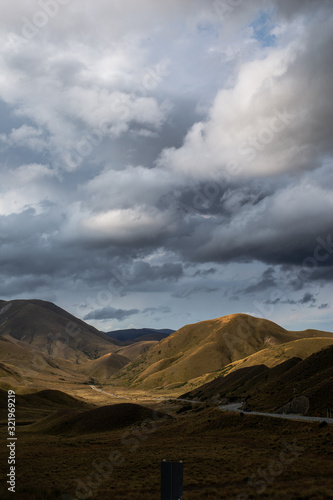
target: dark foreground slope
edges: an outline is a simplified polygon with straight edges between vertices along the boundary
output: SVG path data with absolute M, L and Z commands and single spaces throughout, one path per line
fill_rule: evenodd
M 55 390 L 44 390 L 28 394 L 15 394 L 15 419 L 18 426 L 27 421 L 35 421 L 55 411 L 62 410 L 88 410 L 95 406 L 73 397 L 61 391 Z M 0 390 L 0 422 L 4 425 L 7 421 L 7 400 L 8 396 L 7 391 Z
M 43 500 L 86 498 L 94 500 L 136 500 L 160 498 L 160 460 L 184 460 L 184 500 L 217 500 L 266 498 L 272 500 L 327 500 L 333 497 L 333 483 L 332 468 L 333 453 L 330 427 L 320 428 L 317 423 L 292 422 L 281 419 L 272 419 L 246 414 L 242 417 L 238 414 L 226 413 L 214 408 L 201 410 L 195 409 L 148 426 L 145 420 L 129 426 L 103 432 L 65 436 L 40 433 L 38 428 L 33 432 L 20 430 L 17 452 L 17 490 L 15 495 L 9 493 L 5 484 L 7 469 L 7 450 L 0 446 L 0 497 L 4 500 Z M 1 440 L 6 436 L 6 429 L 0 429 Z
M 42 420 L 25 428 L 26 431 L 37 431 L 43 434 L 57 434 L 62 436 L 69 435 L 77 435 L 93 433 L 102 433 L 144 422 L 152 422 L 158 418 L 162 418 L 163 415 L 141 405 L 129 403 L 123 403 L 121 404 L 109 405 L 85 411 L 62 410 L 54 413 Z

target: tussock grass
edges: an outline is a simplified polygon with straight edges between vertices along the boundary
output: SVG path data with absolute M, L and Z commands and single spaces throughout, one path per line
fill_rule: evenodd
M 241 418 L 238 414 L 224 413 L 214 408 L 206 408 L 197 413 L 194 407 L 174 418 L 159 423 L 154 431 L 141 439 L 137 438 L 137 446 L 132 449 L 121 442 L 125 431 L 132 433 L 133 423 L 125 428 L 72 436 L 42 434 L 25 432 L 23 428 L 19 431 L 17 492 L 15 499 L 41 500 L 45 491 L 49 491 L 49 499 L 57 498 L 57 490 L 75 497 L 76 480 L 86 481 L 90 474 L 96 471 L 92 465 L 95 460 L 106 461 L 111 453 L 121 453 L 123 464 L 114 465 L 112 474 L 102 480 L 98 488 L 92 490 L 91 498 L 97 500 L 116 499 L 137 500 L 148 499 L 154 500 L 159 498 L 160 464 L 161 459 L 184 461 L 184 500 L 201 499 L 234 499 L 240 494 L 247 494 L 248 498 L 291 499 L 308 499 L 326 500 L 333 497 L 333 478 L 331 473 L 333 464 L 332 431 L 330 426 L 321 429 L 317 423 L 292 422 L 276 419 L 270 419 L 249 414 Z M 294 460 L 284 465 L 282 473 L 267 484 L 265 492 L 259 496 L 254 488 L 249 485 L 249 478 L 261 469 L 265 470 L 272 462 L 280 460 L 281 452 L 294 443 L 303 450 Z M 0 472 L 3 479 L 6 468 L 5 463 L 6 451 L 3 447 L 0 451 Z M 20 488 L 25 488 L 25 493 L 20 493 Z

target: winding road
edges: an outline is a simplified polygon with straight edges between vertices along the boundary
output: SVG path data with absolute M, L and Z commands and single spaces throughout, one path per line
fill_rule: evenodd
M 128 396 L 122 396 L 104 391 L 102 389 L 98 389 L 96 386 L 92 385 L 89 386 L 94 390 L 105 394 L 109 396 L 121 399 L 134 400 L 138 399 Z M 161 401 L 167 399 L 169 398 L 157 397 L 151 397 L 148 399 Z
M 281 418 L 293 420 L 298 420 L 316 422 L 316 421 L 320 422 L 324 421 L 328 423 L 333 424 L 333 419 L 331 418 L 305 416 L 294 414 L 282 414 L 268 413 L 252 411 L 248 412 L 253 415 L 266 416 L 276 418 Z M 217 408 L 221 409 L 219 410 L 248 413 L 241 410 L 242 403 L 232 403 L 225 405 L 221 405 Z
M 265 416 L 275 418 L 281 418 L 285 419 L 301 421 L 320 422 L 324 421 L 330 424 L 333 424 L 333 418 L 316 417 L 310 416 L 305 416 L 294 414 L 281 414 L 250 411 L 249 413 L 253 415 Z M 243 403 L 228 403 L 230 404 L 222 405 L 218 406 L 219 409 L 225 411 L 240 412 L 248 413 L 241 409 Z M 100 389 L 93 385 L 89 386 L 94 390 L 103 393 L 109 396 L 121 399 L 133 400 L 134 398 L 126 396 L 122 396 L 104 391 Z M 203 403 L 202 401 L 198 401 L 174 398 L 152 397 L 150 399 L 159 401 L 167 399 L 174 399 L 180 401 L 191 403 Z

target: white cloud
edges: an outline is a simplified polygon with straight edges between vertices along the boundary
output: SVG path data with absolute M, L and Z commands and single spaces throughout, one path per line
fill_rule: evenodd
M 332 109 L 329 89 L 327 83 L 331 78 L 331 31 L 329 18 L 318 17 L 314 19 L 310 29 L 304 29 L 309 21 L 304 19 L 293 22 L 293 37 L 290 41 L 290 31 L 284 37 L 285 30 L 280 31 L 281 39 L 277 47 L 265 48 L 260 55 L 255 51 L 253 60 L 243 62 L 239 69 L 237 80 L 229 86 L 220 89 L 205 121 L 195 123 L 186 136 L 182 147 L 165 149 L 159 160 L 159 166 L 165 166 L 173 172 L 183 172 L 190 178 L 205 178 L 206 174 L 225 171 L 242 176 L 264 176 L 294 171 L 303 168 L 317 168 L 322 165 L 323 155 L 317 153 L 318 139 L 328 154 L 332 154 L 332 145 L 327 133 L 327 125 L 331 118 Z M 326 79 L 320 78 L 323 72 L 328 74 Z M 321 57 L 317 58 L 319 52 Z
M 53 198 L 53 183 L 56 176 L 55 172 L 47 165 L 35 164 L 23 165 L 16 169 L 8 172 L 3 171 L 0 175 L 1 196 L 0 201 L 0 215 L 8 215 L 12 213 L 19 213 L 28 208 L 33 208 L 36 214 L 44 211 L 40 203 L 46 200 L 51 201 Z
M 158 216 L 157 212 L 149 214 L 136 209 L 127 209 L 123 210 L 114 210 L 90 216 L 82 222 L 82 226 L 91 234 L 105 236 L 116 242 L 128 242 L 143 238 L 147 235 L 156 235 L 156 232 L 164 231 L 167 221 L 165 217 Z
M 132 206 L 154 206 L 165 192 L 175 189 L 178 183 L 178 178 L 172 178 L 167 171 L 159 169 L 149 169 L 142 167 L 137 167 L 129 166 L 125 169 L 118 171 L 110 169 L 100 173 L 91 180 L 80 187 L 81 195 L 84 200 L 85 206 L 92 210 L 105 210 L 118 207 L 124 208 L 128 208 Z
M 43 137 L 43 132 L 41 128 L 37 128 L 26 125 L 24 125 L 17 129 L 12 129 L 9 135 L 3 134 L 0 136 L 0 140 L 8 146 L 14 147 L 16 146 L 21 147 L 25 147 L 33 151 L 37 152 L 41 152 L 47 148 L 47 141 Z

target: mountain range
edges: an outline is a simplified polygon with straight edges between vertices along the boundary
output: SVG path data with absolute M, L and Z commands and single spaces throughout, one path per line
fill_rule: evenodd
M 0 301 L 0 388 L 21 387 L 42 389 L 66 387 L 72 384 L 99 384 L 131 390 L 161 392 L 196 400 L 211 401 L 245 400 L 252 409 L 282 410 L 298 404 L 295 398 L 299 397 L 313 408 L 322 409 L 329 404 L 325 395 L 332 394 L 333 333 L 317 330 L 289 331 L 268 320 L 243 314 L 235 314 L 184 326 L 178 330 L 131 329 L 104 333 L 50 302 L 35 300 Z
M 11 385 L 39 385 L 43 386 L 53 382 L 75 382 L 87 383 L 92 379 L 105 380 L 150 348 L 158 343 L 161 338 L 165 338 L 173 330 L 135 329 L 104 333 L 52 303 L 47 301 L 33 299 L 25 300 L 0 301 L 0 386 L 4 388 Z

